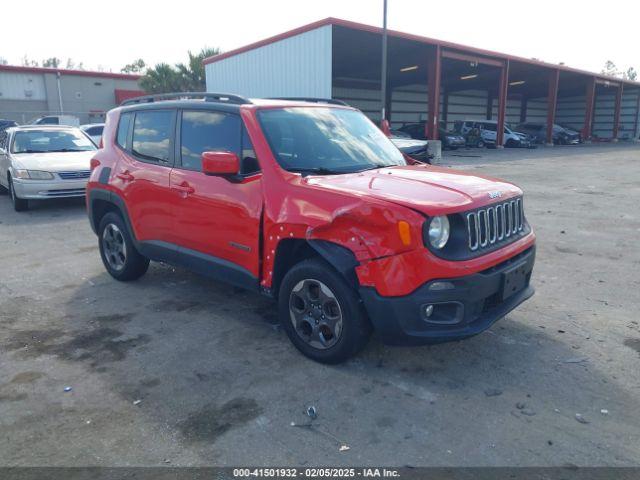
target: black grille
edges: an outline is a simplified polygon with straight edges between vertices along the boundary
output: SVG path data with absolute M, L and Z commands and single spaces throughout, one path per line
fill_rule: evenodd
M 507 201 L 482 208 L 472 212 L 467 213 L 465 219 L 467 231 L 468 245 L 469 250 L 473 252 L 492 247 L 497 243 L 510 239 L 510 237 L 515 236 L 522 232 L 525 227 L 525 222 L 522 197 L 518 197 Z
M 90 170 L 85 170 L 81 171 L 75 171 L 61 172 L 57 172 L 57 173 L 62 179 L 67 180 L 78 179 L 82 179 L 89 178 L 90 174 Z

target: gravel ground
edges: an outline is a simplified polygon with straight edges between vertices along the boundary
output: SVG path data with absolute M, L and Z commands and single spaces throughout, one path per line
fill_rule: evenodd
M 640 465 L 640 275 L 640 212 L 640 145 L 613 145 L 521 150 L 446 152 L 444 164 L 514 181 L 525 190 L 526 212 L 538 235 L 538 252 L 533 281 L 538 294 L 485 333 L 463 342 L 416 348 L 385 347 L 375 338 L 360 356 L 340 366 L 322 366 L 299 356 L 275 321 L 275 306 L 267 299 L 206 280 L 183 270 L 155 263 L 138 283 L 117 283 L 104 272 L 81 200 L 35 204 L 30 212 L 14 213 L 6 196 L 0 197 L 0 465 L 112 466 L 139 465 L 299 465 L 477 466 Z M 304 412 L 308 404 L 317 407 L 318 418 L 310 423 Z

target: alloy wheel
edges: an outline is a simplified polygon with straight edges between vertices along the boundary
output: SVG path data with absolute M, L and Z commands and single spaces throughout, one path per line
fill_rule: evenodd
M 290 293 L 289 308 L 291 321 L 298 336 L 312 347 L 323 350 L 330 348 L 337 343 L 342 332 L 343 322 L 342 310 L 334 293 L 323 283 L 314 279 L 306 279 L 297 283 Z
M 118 226 L 110 222 L 103 230 L 102 239 L 102 243 L 104 255 L 110 267 L 117 271 L 123 269 L 125 265 L 127 256 L 124 236 Z

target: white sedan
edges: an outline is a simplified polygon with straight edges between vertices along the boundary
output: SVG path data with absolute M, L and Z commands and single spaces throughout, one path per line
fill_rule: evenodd
M 78 127 L 50 126 L 39 126 L 14 127 L 8 130 L 6 139 L 0 147 L 0 190 L 8 190 L 15 210 L 19 211 L 28 210 L 28 200 L 33 199 L 41 200 L 55 198 L 84 196 L 90 172 L 90 161 L 97 149 L 91 140 Z

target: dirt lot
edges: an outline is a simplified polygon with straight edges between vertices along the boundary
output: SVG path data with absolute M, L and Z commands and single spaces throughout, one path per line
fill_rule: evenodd
M 310 362 L 295 351 L 275 321 L 275 307 L 266 299 L 205 280 L 183 270 L 155 263 L 138 283 L 117 283 L 105 273 L 81 201 L 36 204 L 29 213 L 14 213 L 6 196 L 0 198 L 0 465 L 423 465 L 456 466 L 640 465 L 640 247 L 640 146 L 619 145 L 513 151 L 447 153 L 444 163 L 513 181 L 524 188 L 527 215 L 538 235 L 538 256 L 534 276 L 537 295 L 485 333 L 464 342 L 419 348 L 386 347 L 374 339 L 362 355 L 344 365 L 329 367 Z M 310 428 L 291 426 L 308 422 L 305 406 L 315 405 L 319 415 Z M 351 450 L 339 452 L 342 443 Z

